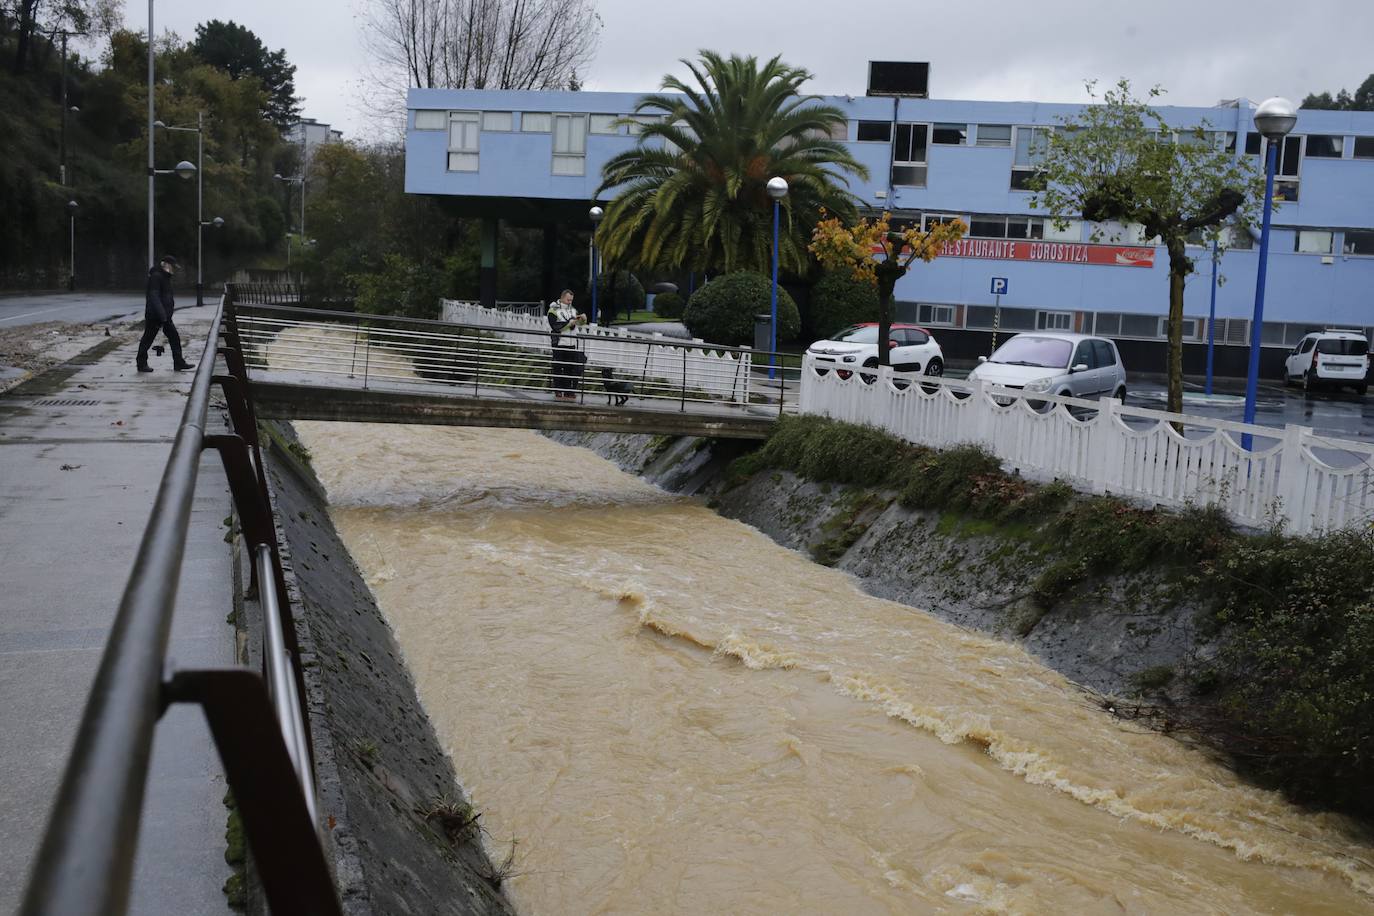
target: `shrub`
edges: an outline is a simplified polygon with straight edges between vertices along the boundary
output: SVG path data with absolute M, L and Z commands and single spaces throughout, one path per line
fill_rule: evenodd
M 356 274 L 348 278 L 357 286 L 356 311 L 372 314 L 431 319 L 439 318 L 440 300 L 448 290 L 444 272 L 429 265 L 419 264 L 399 255 L 391 254 L 385 257 L 382 269 L 374 273 Z
M 788 470 L 813 481 L 871 486 L 893 486 L 903 469 L 921 450 L 874 428 L 833 421 L 818 416 L 781 417 L 771 436 L 760 449 L 737 460 L 731 471 L 736 475 L 748 475 L 769 467 Z
M 697 290 L 688 300 L 682 320 L 694 336 L 716 344 L 735 346 L 753 344 L 755 315 L 770 313 L 772 280 L 758 273 L 741 271 L 716 278 Z M 794 339 L 800 331 L 800 318 L 796 303 L 781 286 L 778 291 L 778 342 Z
M 878 320 L 879 310 L 877 291 L 873 285 L 856 279 L 847 271 L 826 273 L 812 290 L 807 317 L 811 336 L 815 338 L 826 338 L 853 324 Z
M 656 295 L 653 300 L 653 310 L 656 316 L 668 319 L 681 319 L 686 305 L 684 298 L 680 294 L 673 292 L 665 292 Z

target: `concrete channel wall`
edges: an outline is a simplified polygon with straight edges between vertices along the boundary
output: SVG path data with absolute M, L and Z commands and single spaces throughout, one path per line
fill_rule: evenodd
M 391 630 L 330 520 L 324 492 L 288 424 L 270 424 L 264 445 L 278 529 L 306 676 L 321 814 L 326 821 L 330 856 L 346 914 L 506 914 L 514 912 L 500 890 L 496 870 L 472 830 L 450 840 L 444 815 L 465 806 L 452 766 L 428 719 Z M 248 644 L 261 642 L 256 633 Z

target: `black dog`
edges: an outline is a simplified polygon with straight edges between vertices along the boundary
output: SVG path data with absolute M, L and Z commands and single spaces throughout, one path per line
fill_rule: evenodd
M 608 406 L 613 402 L 617 406 L 622 406 L 627 403 L 634 390 L 633 385 L 629 382 L 615 379 L 613 371 L 610 367 L 603 367 L 601 371 L 603 387 L 608 397 Z

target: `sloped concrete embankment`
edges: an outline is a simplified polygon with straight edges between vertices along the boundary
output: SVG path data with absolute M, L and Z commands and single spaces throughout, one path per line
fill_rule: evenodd
M 297 622 L 310 706 L 322 815 L 327 817 L 337 882 L 348 914 L 507 914 L 514 911 L 499 890 L 500 872 L 487 857 L 473 829 L 463 829 L 469 810 L 456 781 L 452 762 L 444 752 L 425 713 L 392 632 L 329 518 L 325 495 L 289 425 L 270 424 L 266 452 L 280 535 L 285 538 L 288 587 L 303 618 Z
M 723 441 L 604 434 L 548 433 L 557 441 L 589 449 L 672 492 L 701 496 L 720 514 L 753 526 L 777 542 L 850 574 L 867 593 L 929 612 L 956 624 L 1021 644 L 1046 664 L 1078 683 L 1106 694 L 1128 695 L 1161 675 L 1185 667 L 1210 650 L 1196 626 L 1197 608 L 1182 600 L 1159 601 L 1159 576 L 1152 574 L 1096 580 L 1045 609 L 1032 596 L 1032 584 L 1050 558 L 1011 532 L 986 523 L 900 507 L 893 493 L 809 482 L 787 472 L 764 471 L 742 482 L 727 482 L 723 471 L 743 446 Z

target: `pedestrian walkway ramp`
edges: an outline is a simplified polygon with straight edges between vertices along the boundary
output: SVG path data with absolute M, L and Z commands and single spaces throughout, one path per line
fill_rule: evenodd
M 555 342 L 547 331 L 274 306 L 232 306 L 227 314 L 240 339 L 257 414 L 265 418 L 433 424 L 755 439 L 765 438 L 779 415 L 795 411 L 797 385 L 768 364 L 781 358 L 746 348 L 717 347 L 673 339 L 612 334 L 596 327 Z

